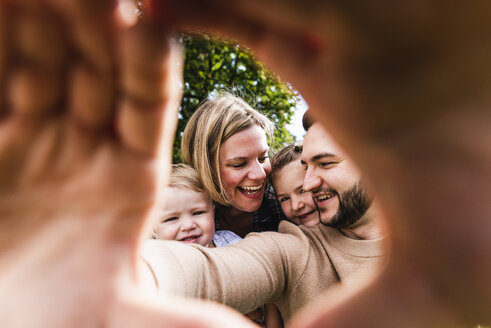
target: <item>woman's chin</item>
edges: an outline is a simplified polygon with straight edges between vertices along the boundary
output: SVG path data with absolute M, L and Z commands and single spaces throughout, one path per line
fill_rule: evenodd
M 244 203 L 246 202 L 243 202 L 239 203 L 231 204 L 233 205 L 231 206 L 238 210 L 243 212 L 247 212 L 252 213 L 258 211 L 260 207 L 262 202 L 250 202 Z

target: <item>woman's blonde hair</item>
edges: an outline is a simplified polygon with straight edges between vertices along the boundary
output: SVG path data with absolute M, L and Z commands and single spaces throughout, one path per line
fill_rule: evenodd
M 243 100 L 238 97 L 228 93 L 222 93 L 218 98 L 206 101 L 197 109 L 190 119 L 184 131 L 181 146 L 181 153 L 183 162 L 189 164 L 197 171 L 205 190 L 209 197 L 219 204 L 225 205 L 229 205 L 230 201 L 225 193 L 219 171 L 219 154 L 221 146 L 226 140 L 236 133 L 255 125 L 261 127 L 265 132 L 267 136 L 271 137 L 273 130 L 273 123 L 265 116 L 252 108 Z

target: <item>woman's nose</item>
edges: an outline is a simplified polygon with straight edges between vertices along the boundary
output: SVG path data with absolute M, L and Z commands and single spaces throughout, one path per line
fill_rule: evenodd
M 262 164 L 260 163 L 254 163 L 254 164 L 249 172 L 249 178 L 255 180 L 263 180 L 265 179 L 267 175 L 265 170 Z

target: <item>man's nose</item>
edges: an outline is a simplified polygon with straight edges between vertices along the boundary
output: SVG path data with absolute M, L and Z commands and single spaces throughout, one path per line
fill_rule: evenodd
M 303 189 L 306 191 L 312 191 L 322 185 L 322 181 L 320 177 L 315 174 L 315 170 L 310 168 L 307 168 L 303 184 Z

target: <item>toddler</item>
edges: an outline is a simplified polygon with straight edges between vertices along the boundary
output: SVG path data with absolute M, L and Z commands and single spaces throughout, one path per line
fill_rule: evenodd
M 233 232 L 226 230 L 215 231 L 214 214 L 214 205 L 212 200 L 205 194 L 199 178 L 195 170 L 190 166 L 183 164 L 173 164 L 168 188 L 158 201 L 158 208 L 159 212 L 158 219 L 154 224 L 154 239 L 175 240 L 187 243 L 193 243 L 208 247 L 221 247 L 238 242 L 242 239 Z

